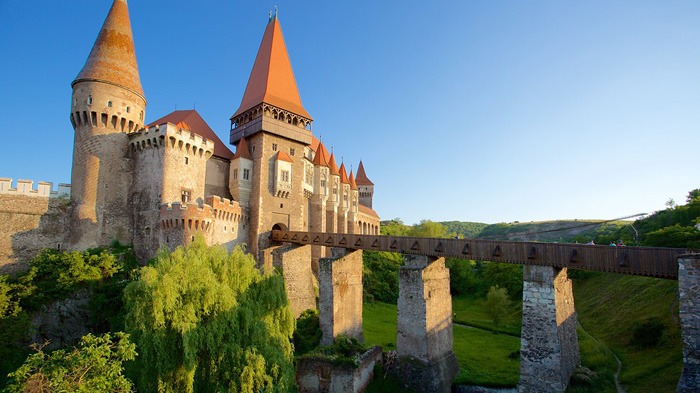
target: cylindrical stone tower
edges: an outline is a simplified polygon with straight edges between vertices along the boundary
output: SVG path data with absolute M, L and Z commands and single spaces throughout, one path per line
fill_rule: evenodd
M 128 133 L 136 131 L 143 126 L 146 102 L 140 81 L 127 5 L 126 0 L 114 0 L 106 19 L 84 66 L 72 84 L 73 91 L 71 104 L 70 119 L 75 131 L 72 173 L 72 191 L 71 196 L 73 209 L 69 241 L 72 249 L 82 249 L 108 244 L 115 240 L 131 243 L 132 237 L 131 216 L 129 207 L 129 192 L 131 184 L 131 163 L 128 157 Z

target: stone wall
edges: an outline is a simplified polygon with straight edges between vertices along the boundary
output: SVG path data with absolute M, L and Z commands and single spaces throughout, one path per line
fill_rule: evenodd
M 571 282 L 568 278 L 566 269 L 561 269 L 544 266 L 524 266 L 523 313 L 522 324 L 520 379 L 518 392 L 562 392 L 566 390 L 570 377 L 580 362 L 576 329 L 577 321 Z
M 67 198 L 54 198 L 22 195 L 0 194 L 0 247 L 0 275 L 25 270 L 28 266 L 28 261 L 36 255 L 42 248 L 65 248 L 69 224 L 71 203 Z
M 679 256 L 679 308 L 683 345 L 683 358 L 684 362 L 682 374 L 677 387 L 677 392 L 682 393 L 700 392 L 700 254 Z
M 206 172 L 204 192 L 205 197 L 213 196 L 217 196 L 231 200 L 233 199 L 229 190 L 229 183 L 230 161 L 213 155 L 206 163 Z
M 344 365 L 335 365 L 333 361 L 325 358 L 304 356 L 297 359 L 297 369 L 296 378 L 300 393 L 356 393 L 364 391 L 373 378 L 375 365 L 380 364 L 382 359 L 382 351 L 380 346 L 375 346 L 359 356 L 357 368 Z
M 272 264 L 277 268 L 282 270 L 288 300 L 294 316 L 296 319 L 304 310 L 316 308 L 316 293 L 314 283 L 314 277 L 311 271 L 311 246 L 307 245 L 301 246 L 287 243 L 287 244 L 266 250 L 265 254 L 271 256 Z
M 333 248 L 333 257 L 319 259 L 319 311 L 320 327 L 323 334 L 321 340 L 321 345 L 332 345 L 336 337 L 341 334 L 347 337 L 356 339 L 360 342 L 364 342 L 362 323 L 363 293 L 362 280 L 362 250 L 350 250 L 342 248 Z

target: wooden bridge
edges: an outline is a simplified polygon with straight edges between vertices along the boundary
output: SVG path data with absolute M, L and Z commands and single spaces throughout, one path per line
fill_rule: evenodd
M 341 248 L 391 252 L 438 257 L 446 257 L 527 265 L 535 265 L 577 269 L 674 279 L 678 279 L 678 256 L 689 253 L 688 249 L 623 246 L 619 247 L 596 245 L 504 241 L 472 239 L 456 239 L 367 235 L 335 233 L 303 232 L 272 230 L 272 241 Z
M 272 230 L 271 247 L 265 251 L 273 264 L 281 267 L 289 286 L 287 291 L 290 303 L 297 314 L 306 309 L 317 307 L 312 284 L 298 278 L 311 275 L 309 263 L 313 255 L 326 255 L 330 257 L 318 259 L 318 305 L 323 344 L 331 344 L 339 334 L 363 340 L 362 317 L 362 250 L 397 252 L 405 255 L 405 264 L 399 270 L 399 297 L 397 307 L 397 357 L 401 360 L 393 371 L 398 379 L 425 392 L 441 393 L 450 391 L 451 382 L 459 370 L 452 348 L 452 308 L 449 272 L 445 265 L 445 257 L 524 265 L 523 274 L 523 309 L 519 392 L 563 392 L 580 360 L 576 328 L 577 321 L 572 284 L 567 274 L 568 268 L 678 280 L 682 337 L 684 344 L 684 367 L 677 392 L 694 392 L 700 390 L 700 320 L 695 316 L 700 314 L 700 254 L 695 250 L 664 248 L 525 242 L 472 239 L 452 239 Z

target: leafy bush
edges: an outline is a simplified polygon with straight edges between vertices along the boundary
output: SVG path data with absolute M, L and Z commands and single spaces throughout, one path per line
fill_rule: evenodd
M 97 337 L 90 334 L 82 338 L 79 347 L 70 351 L 58 350 L 49 354 L 42 352 L 41 347 L 37 347 L 37 352 L 29 356 L 21 367 L 9 375 L 11 380 L 4 392 L 11 393 L 52 391 L 50 392 L 133 392 L 133 385 L 123 374 L 123 362 L 133 360 L 136 354 L 135 345 L 129 342 L 128 335 L 120 332 L 115 334 L 115 340 L 108 334 Z
M 294 388 L 293 348 L 291 342 L 295 322 L 288 304 L 282 275 L 270 273 L 263 275 L 256 268 L 254 258 L 237 247 L 230 254 L 222 247 L 207 247 L 201 235 L 191 244 L 171 252 L 161 250 L 152 265 L 140 268 L 138 280 L 129 284 L 124 293 L 127 312 L 126 327 L 139 347 L 138 367 L 140 372 L 139 390 L 144 392 L 241 391 L 287 392 Z
M 320 329 L 320 324 L 318 310 L 314 309 L 308 309 L 301 314 L 297 320 L 296 326 L 296 330 L 294 331 L 293 338 L 295 349 L 295 355 L 298 356 L 302 355 L 314 349 L 319 345 L 322 336 L 322 332 Z
M 643 322 L 637 322 L 633 327 L 633 335 L 630 343 L 642 348 L 649 348 L 656 347 L 662 340 L 667 327 L 661 318 L 657 317 L 652 317 Z
M 335 365 L 341 365 L 356 368 L 359 363 L 359 355 L 360 355 L 367 351 L 368 347 L 360 343 L 354 338 L 349 338 L 343 335 L 338 335 L 335 339 L 333 345 L 328 345 L 320 346 L 303 356 L 314 357 L 323 357 L 332 360 Z
M 498 333 L 498 329 L 501 324 L 508 314 L 511 303 L 506 289 L 495 286 L 490 288 L 484 303 L 484 309 L 491 319 L 495 328 L 494 333 Z
M 363 293 L 365 301 L 381 301 L 389 303 L 396 303 L 398 298 L 399 289 L 398 274 L 400 268 L 404 263 L 404 258 L 402 254 L 385 252 L 363 251 Z

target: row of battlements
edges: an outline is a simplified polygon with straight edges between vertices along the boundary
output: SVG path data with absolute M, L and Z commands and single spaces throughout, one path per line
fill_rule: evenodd
M 239 222 L 242 218 L 242 210 L 238 202 L 229 200 L 229 199 L 218 196 L 208 196 L 206 199 L 207 204 L 213 207 L 213 215 L 216 220 Z
M 193 155 L 198 155 L 207 159 L 213 154 L 214 148 L 214 141 L 208 139 L 190 130 L 180 128 L 176 125 L 171 123 L 164 123 L 157 126 L 142 129 L 138 132 L 130 134 L 130 146 L 133 151 L 139 151 L 150 148 L 166 147 L 175 148 L 182 150 Z
M 33 188 L 34 181 L 28 180 L 18 179 L 16 183 L 16 187 L 12 187 L 12 178 L 0 178 L 0 194 L 5 194 L 24 195 L 40 197 L 51 197 L 49 198 L 62 197 L 69 198 L 71 193 L 71 185 L 69 184 L 59 183 L 58 190 L 54 191 L 52 182 L 45 182 L 41 181 L 37 182 L 37 189 Z

